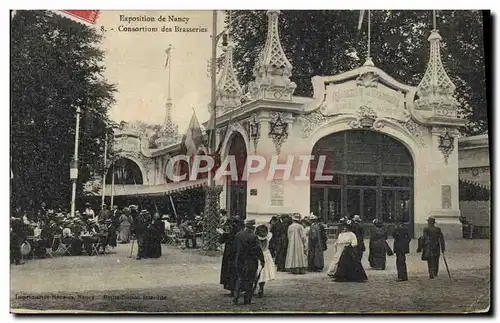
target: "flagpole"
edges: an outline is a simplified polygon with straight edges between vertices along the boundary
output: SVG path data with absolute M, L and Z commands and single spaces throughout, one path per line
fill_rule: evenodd
M 367 10 L 368 20 L 368 36 L 367 53 L 367 58 L 370 59 L 371 57 L 371 10 Z
M 211 72 L 211 110 L 212 115 L 210 128 L 209 145 L 209 153 L 212 154 L 215 152 L 215 140 L 212 140 L 213 134 L 215 132 L 216 116 L 216 70 L 217 40 L 218 42 L 217 33 L 217 10 L 213 10 L 212 41 L 212 49 Z M 213 187 L 215 183 L 213 177 L 212 172 L 209 172 L 209 187 Z
M 74 154 L 72 163 L 71 168 L 70 175 L 72 182 L 72 188 L 71 209 L 71 217 L 75 217 L 76 205 L 76 187 L 78 175 L 78 157 L 79 139 L 80 117 L 81 110 L 79 106 L 76 109 L 76 124 L 75 128 L 74 149 Z
M 105 201 L 105 183 L 107 171 L 107 149 L 108 145 L 107 134 L 105 134 L 105 138 L 104 157 L 104 168 L 103 172 L 102 189 L 102 194 L 101 209 L 105 208 L 104 207 Z
M 437 26 L 436 19 L 436 10 L 433 10 L 433 30 L 436 30 L 436 24 Z
M 167 61 L 168 67 L 168 100 L 170 103 L 171 99 L 171 68 L 172 50 L 172 46 L 170 43 L 168 51 L 168 63 Z

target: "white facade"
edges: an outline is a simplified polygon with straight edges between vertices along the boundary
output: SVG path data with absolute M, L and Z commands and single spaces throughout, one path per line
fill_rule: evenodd
M 289 155 L 297 159 L 302 155 L 311 155 L 314 145 L 322 138 L 331 134 L 362 129 L 389 136 L 407 148 L 413 163 L 411 221 L 415 236 L 419 236 L 429 216 L 433 216 L 448 238 L 461 238 L 459 199 L 458 129 L 466 123 L 457 116 L 458 103 L 454 98 L 455 87 L 443 68 L 440 55 L 440 37 L 438 31 L 432 31 L 430 37 L 430 56 L 427 70 L 420 84 L 416 87 L 401 84 L 375 66 L 369 57 L 362 67 L 334 76 L 312 76 L 314 91 L 313 98 L 298 97 L 293 95 L 296 85 L 291 81 L 292 67 L 286 57 L 279 41 L 278 28 L 279 11 L 268 11 L 269 23 L 267 41 L 254 69 L 255 79 L 248 86 L 248 93 L 244 94 L 234 72 L 232 57 L 232 44 L 230 40 L 222 75 L 217 85 L 217 113 L 216 124 L 218 141 L 222 141 L 222 160 L 228 155 L 235 136 L 242 135 L 247 156 L 257 155 L 268 158 L 276 154 L 284 164 Z M 288 180 L 280 181 L 280 172 L 273 180 L 268 180 L 264 174 L 250 176 L 246 183 L 245 216 L 267 222 L 273 215 L 298 212 L 304 215 L 310 213 L 311 183 L 307 181 Z M 169 158 L 180 151 L 180 136 L 169 134 L 163 136 L 176 138 L 167 142 L 157 139 L 163 145 L 155 149 L 145 148 L 145 140 L 135 140 L 130 133 L 124 137 L 120 154 L 137 162 L 143 175 L 144 183 L 153 190 L 165 191 L 165 169 Z M 224 187 L 221 196 L 221 207 L 232 213 L 228 181 L 224 179 L 217 182 Z M 125 144 L 132 145 L 126 149 Z

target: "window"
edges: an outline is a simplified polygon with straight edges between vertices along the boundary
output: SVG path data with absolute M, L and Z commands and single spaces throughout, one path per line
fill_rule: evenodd
M 400 219 L 406 222 L 411 221 L 413 209 L 412 195 L 413 179 L 413 163 L 411 155 L 404 145 L 391 137 L 374 131 L 366 130 L 350 130 L 329 135 L 319 140 L 314 147 L 312 153 L 317 161 L 320 155 L 326 156 L 326 162 L 323 171 L 324 175 L 334 175 L 333 180 L 320 182 L 314 180 L 317 163 L 311 162 L 311 210 L 329 221 L 338 221 L 341 216 L 347 216 L 360 215 L 364 222 L 370 222 L 377 218 L 389 224 Z

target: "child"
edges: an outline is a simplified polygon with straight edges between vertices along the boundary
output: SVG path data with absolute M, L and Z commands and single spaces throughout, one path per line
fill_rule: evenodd
M 258 295 L 259 299 L 263 297 L 264 290 L 264 286 L 266 282 L 271 280 L 275 280 L 276 276 L 276 267 L 273 258 L 269 249 L 269 242 L 272 238 L 272 234 L 265 225 L 261 225 L 256 228 L 256 234 L 260 244 L 264 257 L 265 263 L 264 268 L 259 268 L 260 275 L 258 279 L 259 290 Z

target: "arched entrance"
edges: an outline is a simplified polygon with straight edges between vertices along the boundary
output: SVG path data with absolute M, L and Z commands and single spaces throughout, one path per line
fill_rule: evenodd
M 120 158 L 114 162 L 108 169 L 105 182 L 107 184 L 112 184 L 112 179 L 113 173 L 115 177 L 114 182 L 115 185 L 143 185 L 143 178 L 141 170 L 139 166 L 135 162 L 130 159 L 126 158 Z
M 327 223 L 337 223 L 342 216 L 349 216 L 360 215 L 364 222 L 372 222 L 376 217 L 386 223 L 393 223 L 398 220 L 408 223 L 411 229 L 413 222 L 413 177 L 414 169 L 412 157 L 407 148 L 400 142 L 384 134 L 368 130 L 349 130 L 331 134 L 320 139 L 313 148 L 314 161 L 311 165 L 311 190 L 310 203 L 311 211 L 318 215 Z M 323 155 L 327 157 L 322 174 L 334 176 L 332 180 L 324 181 L 315 180 L 318 157 Z
M 229 156 L 235 156 L 238 176 L 238 180 L 234 181 L 229 175 L 227 178 L 227 204 L 226 208 L 230 216 L 238 216 L 242 219 L 246 219 L 247 189 L 247 181 L 242 180 L 244 168 L 245 168 L 247 156 L 246 145 L 243 137 L 239 132 L 235 132 L 232 136 L 229 145 Z

